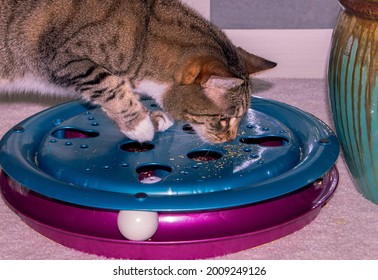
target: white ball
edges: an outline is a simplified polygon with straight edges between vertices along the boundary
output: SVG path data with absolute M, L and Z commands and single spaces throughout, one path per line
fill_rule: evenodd
M 143 241 L 147 240 L 152 237 L 155 233 L 158 227 L 158 212 L 136 211 L 123 210 L 118 213 L 117 224 L 119 229 L 122 235 L 126 238 L 130 240 L 137 241 Z

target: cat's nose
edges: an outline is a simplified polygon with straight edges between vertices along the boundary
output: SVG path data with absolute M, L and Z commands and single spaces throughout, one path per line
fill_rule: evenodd
M 231 142 L 237 137 L 227 136 L 226 140 L 227 138 L 227 142 Z
M 228 142 L 230 142 L 234 140 L 236 138 L 237 134 L 237 130 L 233 129 L 234 130 L 229 130 L 226 135 L 226 138 Z

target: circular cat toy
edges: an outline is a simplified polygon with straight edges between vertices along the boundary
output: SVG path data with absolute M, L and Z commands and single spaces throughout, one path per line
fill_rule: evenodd
M 151 142 L 141 144 L 127 139 L 100 109 L 79 101 L 69 102 L 44 111 L 18 124 L 5 135 L 0 144 L 0 163 L 1 167 L 0 184 L 3 197 L 10 207 L 14 209 L 27 224 L 44 235 L 64 245 L 83 251 L 109 257 L 137 259 L 188 259 L 207 258 L 226 254 L 257 246 L 289 234 L 303 227 L 314 219 L 322 207 L 331 197 L 338 183 L 338 174 L 334 165 L 339 153 L 339 145 L 336 137 L 329 127 L 315 117 L 296 108 L 279 102 L 254 97 L 252 101 L 252 106 L 240 125 L 237 138 L 232 142 L 217 144 L 203 143 L 188 124 L 178 122 L 167 131 L 157 134 Z M 157 108 L 156 102 L 144 99 L 143 104 L 152 110 Z

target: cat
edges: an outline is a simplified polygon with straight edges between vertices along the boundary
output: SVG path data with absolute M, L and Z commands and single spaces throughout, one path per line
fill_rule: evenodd
M 138 142 L 152 141 L 156 131 L 164 131 L 172 125 L 174 120 L 189 122 L 198 135 L 206 142 L 221 143 L 235 139 L 240 120 L 249 109 L 251 86 L 249 75 L 275 67 L 275 63 L 247 52 L 241 48 L 234 46 L 222 31 L 194 11 L 177 0 L 0 0 L 0 92 L 36 92 L 69 96 L 79 96 L 85 100 L 101 107 L 127 137 Z M 163 111 L 149 112 L 140 102 L 139 95 L 147 95 L 157 101 Z

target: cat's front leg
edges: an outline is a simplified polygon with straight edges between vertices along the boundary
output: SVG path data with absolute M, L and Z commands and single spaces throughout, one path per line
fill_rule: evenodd
M 139 100 L 125 84 L 121 88 L 122 93 L 118 94 L 119 98 L 115 94 L 115 97 L 110 97 L 101 104 L 102 108 L 117 125 L 120 129 L 128 138 L 141 142 L 151 141 L 154 137 L 155 131 L 164 131 L 173 125 L 173 120 L 168 115 L 161 111 L 150 112 L 141 104 Z M 131 92 L 131 96 L 127 95 Z M 129 104 L 129 106 L 125 106 L 125 104 Z
M 134 124 L 128 123 L 130 124 L 125 124 L 125 122 L 122 122 L 118 125 L 121 131 L 129 138 L 133 140 L 135 140 L 142 143 L 145 142 L 150 141 L 154 138 L 155 128 L 154 124 L 151 119 L 147 114 L 140 122 Z M 112 113 L 108 113 L 109 116 L 112 117 Z
M 170 117 L 165 113 L 161 111 L 153 111 L 150 116 L 156 130 L 161 132 L 166 130 L 174 124 L 174 122 L 172 118 Z
M 155 114 L 151 114 L 140 102 L 138 96 L 135 96 L 131 88 L 126 82 L 123 81 L 115 87 L 110 87 L 113 89 L 109 89 L 100 97 L 92 96 L 88 98 L 95 104 L 99 104 L 111 119 L 116 123 L 119 128 L 128 138 L 141 142 L 145 142 L 150 141 L 154 138 L 155 130 L 160 131 L 159 124 L 156 120 Z
M 173 120 L 167 115 L 163 112 L 159 111 L 155 111 L 150 113 L 149 117 L 145 117 L 141 122 L 140 121 L 134 129 L 130 130 L 126 129 L 127 130 L 121 129 L 122 132 L 131 139 L 141 142 L 151 141 L 154 136 L 154 131 L 158 131 L 161 132 L 166 130 L 173 125 Z
M 167 128 L 168 120 L 163 113 L 150 113 L 141 103 L 138 96 L 134 94 L 129 82 L 114 75 L 104 68 L 98 66 L 87 60 L 79 60 L 66 64 L 66 68 L 62 68 L 54 73 L 54 80 L 60 84 L 69 87 L 73 87 L 85 99 L 96 105 L 100 105 L 106 113 L 117 125 L 124 134 L 131 139 L 141 142 L 151 141 L 154 137 L 155 130 L 161 131 Z
M 138 100 L 134 100 L 133 102 L 128 101 L 131 106 L 126 109 L 122 109 L 121 103 L 124 103 L 125 100 L 117 100 L 117 99 L 112 102 L 99 103 L 103 109 L 107 114 L 117 125 L 121 132 L 125 134 L 129 139 L 135 140 L 139 142 L 145 142 L 150 141 L 154 138 L 155 128 L 154 124 L 151 119 L 149 112 L 140 104 Z

